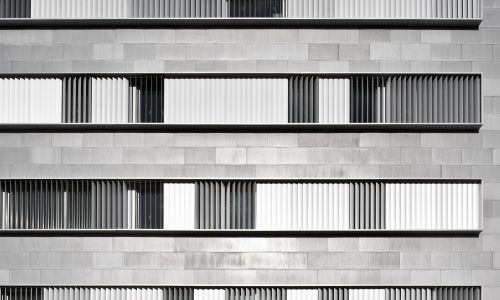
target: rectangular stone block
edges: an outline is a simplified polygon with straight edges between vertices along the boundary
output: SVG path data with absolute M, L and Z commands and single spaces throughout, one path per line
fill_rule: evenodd
M 309 44 L 308 49 L 308 59 L 311 60 L 338 60 L 339 58 L 339 45 L 337 44 Z
M 404 60 L 430 60 L 431 54 L 431 46 L 428 44 L 402 44 L 401 47 L 401 59 Z
M 347 61 L 356 60 L 369 60 L 370 58 L 370 45 L 368 44 L 340 44 L 339 47 L 339 60 L 349 60 Z

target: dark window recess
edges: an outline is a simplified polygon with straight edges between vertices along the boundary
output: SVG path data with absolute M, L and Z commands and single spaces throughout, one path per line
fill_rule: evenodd
M 132 96 L 133 87 L 136 87 L 135 92 L 138 100 L 137 107 L 133 109 L 132 105 L 134 105 L 132 100 L 129 101 L 129 120 L 136 119 L 138 123 L 163 123 L 164 117 L 164 81 L 163 77 L 157 76 L 150 76 L 136 77 L 134 76 L 130 78 L 131 91 L 130 96 L 131 98 Z M 135 110 L 137 114 L 134 118 L 133 113 Z
M 156 181 L 132 181 L 128 183 L 129 185 L 129 189 L 135 191 L 136 194 L 139 200 L 137 206 L 138 211 L 137 216 L 136 228 L 141 229 L 159 229 L 163 228 L 163 184 Z
M 283 0 L 228 0 L 228 16 L 232 18 L 276 18 L 283 17 Z
M 158 229 L 163 228 L 163 185 L 155 181 L 81 180 L 10 180 L 0 182 L 0 225 L 2 229 Z
M 289 102 L 288 123 L 319 123 L 319 76 L 292 76 L 289 80 Z
M 0 0 L 0 18 L 31 18 L 31 0 Z
M 196 183 L 195 194 L 195 229 L 255 229 L 255 200 L 256 186 L 255 182 L 235 181 L 237 182 L 222 182 L 207 181 Z
M 379 88 L 384 85 L 385 81 L 384 77 L 376 77 L 372 76 L 366 77 L 358 77 L 360 76 L 351 78 L 351 103 L 350 107 L 351 115 L 351 123 L 378 123 L 381 119 L 381 114 L 383 109 L 381 105 L 377 106 L 376 102 L 382 97 L 382 93 Z

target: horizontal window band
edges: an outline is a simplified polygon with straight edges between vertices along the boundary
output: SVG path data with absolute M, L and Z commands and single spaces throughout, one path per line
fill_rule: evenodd
M 353 183 L 372 182 L 395 183 L 433 183 L 437 184 L 452 183 L 462 183 L 477 184 L 481 185 L 483 180 L 480 178 L 420 178 L 416 177 L 408 178 L 374 178 L 370 177 L 366 178 L 359 177 L 355 178 L 316 178 L 312 177 L 304 178 L 288 178 L 236 177 L 225 178 L 209 177 L 197 177 L 193 178 L 179 177 L 157 177 L 153 178 L 147 177 L 54 177 L 50 177 L 41 179 L 37 178 L 26 178 L 0 177 L 0 182 L 13 181 L 100 181 L 138 181 L 164 183 L 194 183 L 203 181 L 208 182 L 227 182 L 246 181 L 258 183 Z
M 386 77 L 391 76 L 475 76 L 482 77 L 482 72 L 367 72 L 302 72 L 298 73 L 282 72 L 253 72 L 249 73 L 237 72 L 82 72 L 60 73 L 56 72 L 52 73 L 0 73 L 0 78 L 4 79 L 27 78 L 37 78 L 42 79 L 53 78 L 57 78 L 61 79 L 67 77 L 94 77 L 98 78 L 121 77 L 161 77 L 166 79 L 189 78 L 197 79 L 212 78 L 230 78 L 234 79 L 251 78 L 281 78 L 285 79 L 300 75 L 305 76 L 317 76 L 321 78 L 344 78 L 355 77 L 382 76 Z
M 376 3 L 368 1 L 357 2 L 346 0 L 251 0 L 244 1 L 236 0 L 210 0 L 206 1 L 194 0 L 181 1 L 175 0 L 129 0 L 112 2 L 101 0 L 68 0 L 61 3 L 54 0 L 0 0 L 0 18 L 28 18 L 44 20 L 57 19 L 68 20 L 81 19 L 176 19 L 180 18 L 193 19 L 252 19 L 257 18 L 261 19 L 282 20 L 290 19 L 295 20 L 365 20 L 374 19 L 386 20 L 390 19 L 401 20 L 470 20 L 482 18 L 482 0 L 466 0 L 462 1 L 448 0 L 438 1 L 434 0 L 402 1 L 381 0 Z
M 180 232 L 203 230 L 253 230 L 257 232 L 320 231 L 341 233 L 350 231 L 411 232 L 415 233 L 435 231 L 439 233 L 454 232 L 472 233 L 482 230 L 482 194 L 480 181 L 429 181 L 417 182 L 365 180 L 328 182 L 282 182 L 247 180 L 197 180 L 173 182 L 158 180 L 97 180 L 0 180 L 0 228 L 7 230 L 63 230 L 67 229 L 82 230 L 116 229 L 131 230 L 147 229 Z
M 271 300 L 429 300 L 452 299 L 481 300 L 481 288 L 467 286 L 447 287 L 316 287 L 291 288 L 287 287 L 187 287 L 177 287 L 138 287 L 134 288 L 118 287 L 0 287 L 0 299 L 5 298 L 11 300 L 29 299 L 36 300 L 60 300 L 84 299 L 99 300 L 103 299 L 110 300 L 118 299 L 167 300 L 241 300 L 248 299 Z
M 91 75 L 73 75 L 49 77 L 10 77 L 0 78 L 0 124 L 105 124 L 228 125 L 343 124 L 408 124 L 443 124 L 442 129 L 448 124 L 480 125 L 482 120 L 481 76 L 472 74 L 453 75 L 449 74 L 435 75 L 353 75 L 336 77 L 299 74 L 286 77 L 252 77 L 202 78 L 185 76 L 178 78 L 161 75 L 127 75 L 121 76 Z

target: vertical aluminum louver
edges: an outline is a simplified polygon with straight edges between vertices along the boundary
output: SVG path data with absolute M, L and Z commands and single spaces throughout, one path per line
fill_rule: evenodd
M 162 223 L 161 212 L 163 205 L 161 197 L 161 186 L 154 182 L 99 181 L 91 181 L 91 190 L 90 201 L 85 201 L 90 208 L 90 212 L 84 213 L 76 211 L 90 219 L 91 229 L 144 229 L 163 228 Z M 81 191 L 75 189 L 75 197 L 79 196 Z
M 163 188 L 164 194 L 164 228 L 174 230 L 193 230 L 195 228 L 195 219 L 194 215 L 195 209 L 195 193 L 196 185 L 189 183 L 165 183 Z
M 292 76 L 289 80 L 289 89 L 288 93 L 289 97 L 288 109 L 289 107 L 288 118 L 288 123 L 316 123 L 319 119 L 319 78 L 316 76 Z
M 395 75 L 386 77 L 372 76 L 356 76 L 351 79 L 351 123 L 481 123 L 481 94 L 480 77 L 471 75 L 459 76 L 440 75 L 404 76 Z
M 228 16 L 232 18 L 279 18 L 283 17 L 283 13 L 285 5 L 287 0 L 228 0 Z
M 54 288 L 43 288 L 43 298 L 31 298 L 34 300 L 74 300 L 78 299 L 101 300 L 118 300 L 122 299 L 139 300 L 143 299 L 152 300 L 163 300 L 168 299 L 165 294 L 165 289 L 159 288 L 83 288 L 61 287 Z M 182 298 L 171 298 L 177 300 Z
M 209 78 L 197 79 L 174 79 L 166 78 L 165 83 L 165 122 L 174 124 L 183 123 L 230 123 L 234 124 L 243 123 L 287 123 L 288 84 L 286 79 L 256 79 L 252 78 L 240 79 L 213 79 Z
M 350 190 L 349 194 L 350 198 L 349 208 L 350 220 L 350 229 L 385 229 L 386 210 L 385 205 L 386 200 L 385 193 L 385 183 L 377 182 L 355 182 L 350 184 Z
M 223 18 L 227 17 L 228 4 L 228 0 L 207 0 L 203 1 L 199 0 L 165 0 L 159 2 L 160 8 L 160 15 L 155 13 L 154 17 L 177 18 Z M 141 11 L 136 8 L 134 10 L 134 17 L 152 17 L 152 13 L 141 15 L 137 13 Z M 136 3 L 141 2 L 141 0 L 132 0 Z M 138 3 L 134 7 L 138 7 Z
M 385 288 L 385 296 L 384 300 L 412 299 L 421 300 L 441 300 L 449 299 L 448 297 L 453 295 L 451 294 L 445 293 L 443 299 L 437 295 L 437 291 L 441 288 L 434 289 L 434 293 L 432 288 Z M 474 297 L 468 298 L 468 291 L 463 291 L 465 292 L 455 295 L 457 296 L 461 296 L 462 299 L 473 300 Z M 456 299 L 452 297 L 451 299 Z M 460 297 L 457 298 L 460 299 Z
M 318 300 L 319 298 L 319 291 L 316 289 L 313 290 L 309 289 L 289 289 L 286 294 L 287 298 L 285 299 L 290 300 Z
M 376 1 L 370 0 L 286 0 L 285 13 L 285 18 L 293 18 L 316 19 L 320 18 L 347 19 L 461 19 L 482 18 L 482 13 L 481 0 L 390 0 L 380 0 Z
M 0 78 L 0 122 L 5 123 L 61 123 L 62 99 L 62 82 L 60 79 L 38 78 Z
M 129 4 L 130 0 L 47 0 L 31 0 L 31 18 L 38 19 L 109 19 L 128 18 L 130 17 Z
M 115 78 L 111 77 L 105 78 L 96 78 L 94 76 L 91 80 L 91 99 L 92 105 L 91 109 L 92 115 L 92 123 L 104 124 L 137 123 L 157 123 L 162 122 L 163 116 L 163 94 L 162 79 L 153 76 L 149 77 L 137 76 L 139 77 L 125 77 Z
M 416 184 L 386 184 L 386 223 L 387 229 L 392 229 L 396 228 L 404 230 L 426 229 L 429 230 L 453 230 L 475 228 L 479 228 L 480 224 L 480 192 L 478 184 L 460 184 L 456 183 L 444 184 Z
M 0 0 L 0 18 L 29 18 L 31 10 L 31 4 L 32 0 Z
M 461 299 L 459 298 L 470 300 L 481 300 L 481 289 L 473 287 L 439 287 L 432 290 L 433 300 L 435 299 L 439 300 L 443 299 Z
M 63 99 L 62 106 L 63 118 L 62 123 L 92 123 L 92 91 L 91 78 L 86 76 L 63 77 L 63 89 L 62 93 Z
M 195 212 L 195 229 L 251 229 L 255 228 L 255 183 L 251 182 L 196 182 L 196 189 Z
M 163 228 L 161 215 L 163 208 L 160 185 L 154 182 L 135 182 L 100 180 L 18 180 L 0 182 L 0 224 L 2 229 L 122 229 Z
M 294 75 L 287 78 L 171 78 L 153 75 L 107 76 L 95 76 L 81 75 L 56 78 L 0 78 L 0 123 L 83 123 L 106 124 L 151 123 L 182 124 L 277 124 L 300 123 L 341 124 L 353 123 L 406 124 L 481 124 L 481 80 L 479 75 L 353 75 L 349 77 L 332 78 L 306 75 Z
M 321 300 L 349 300 L 349 289 L 347 288 L 319 288 L 319 295 L 318 299 Z M 399 300 L 403 300 L 405 299 L 401 299 Z
M 319 115 L 318 122 L 322 124 L 344 124 L 350 122 L 350 79 L 319 78 L 319 92 Z
M 326 300 L 481 300 L 481 287 L 414 287 L 348 288 L 343 287 L 299 289 L 263 287 L 238 287 L 222 289 L 201 289 L 186 287 L 91 287 L 0 287 L 0 300 L 76 300 L 80 299 L 97 300 L 219 300 Z
M 226 300 L 282 300 L 286 300 L 287 289 L 283 288 L 249 287 L 247 288 L 226 288 Z
M 349 300 L 386 300 L 386 290 L 384 289 L 349 289 Z
M 194 289 L 194 300 L 226 300 L 226 291 L 222 289 Z
M 220 230 L 243 229 L 270 230 L 437 230 L 480 230 L 482 224 L 481 217 L 482 207 L 479 183 L 400 183 L 376 181 L 359 181 L 335 183 L 257 183 L 253 181 L 196 181 L 192 183 L 166 183 L 159 181 L 129 180 L 2 180 L 0 184 L 0 229 L 146 229 L 191 230 L 201 229 Z
M 102 124 L 111 123 L 127 123 L 129 115 L 129 107 L 128 103 L 129 97 L 129 88 L 130 86 L 128 78 L 92 78 L 92 90 L 91 94 L 92 104 L 92 123 L 98 123 Z
M 256 203 L 256 229 L 263 230 L 341 230 L 349 229 L 349 184 L 333 184 L 286 183 L 278 184 L 272 183 L 270 184 L 257 184 Z
M 370 19 L 379 20 L 396 19 L 421 19 L 425 20 L 434 19 L 482 19 L 482 8 L 481 0 L 379 0 L 375 1 L 371 0 L 63 0 L 0 0 L 0 17 L 5 18 L 66 19 L 115 19 L 138 18 L 274 18 L 297 19 Z

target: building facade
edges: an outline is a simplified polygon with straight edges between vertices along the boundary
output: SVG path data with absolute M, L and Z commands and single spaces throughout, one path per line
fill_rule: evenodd
M 494 300 L 500 294 L 500 0 L 246 0 L 66 0 L 0 0 L 0 245 L 0 299 L 279 299 L 422 300 L 427 299 Z

